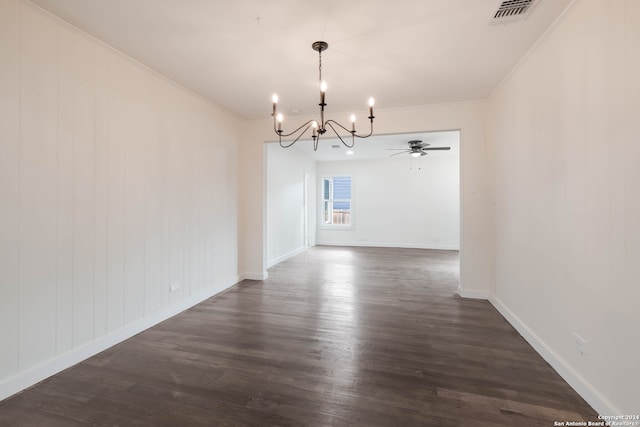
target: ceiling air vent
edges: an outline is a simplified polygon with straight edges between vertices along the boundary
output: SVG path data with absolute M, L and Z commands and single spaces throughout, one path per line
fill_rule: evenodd
M 506 0 L 501 2 L 500 2 L 494 13 L 490 23 L 493 24 L 501 24 L 525 19 L 529 14 L 538 0 Z

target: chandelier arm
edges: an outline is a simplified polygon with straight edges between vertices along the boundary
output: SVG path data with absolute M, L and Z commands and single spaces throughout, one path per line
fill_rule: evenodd
M 373 133 L 373 120 L 371 120 L 370 125 L 370 130 L 369 134 L 365 135 L 359 135 L 355 133 L 354 134 L 355 137 L 362 138 L 362 139 L 370 137 Z
M 301 132 L 299 134 L 291 143 L 283 145 L 282 140 L 282 136 L 284 135 L 279 135 L 279 143 L 282 148 L 288 148 L 295 144 L 306 132 L 311 126 L 310 121 L 307 125 L 305 129 Z M 289 134 L 283 136 L 287 137 L 294 134 L 304 126 L 303 124 L 302 126 L 295 131 Z
M 328 124 L 331 122 L 342 128 L 342 129 L 356 137 L 364 139 L 370 137 L 373 133 L 373 121 L 371 121 L 370 126 L 370 130 L 369 134 L 365 135 L 359 135 L 353 131 L 348 130 L 345 126 L 341 125 L 340 123 L 330 119 L 325 123 Z
M 345 131 L 351 134 L 352 133 L 354 133 L 348 129 L 335 120 L 330 119 L 326 121 L 325 124 L 331 126 L 333 130 L 333 126 L 330 124 L 332 123 L 338 126 L 344 130 Z M 335 133 L 335 128 L 334 131 Z
M 275 128 L 275 119 L 274 122 L 274 129 L 275 133 L 279 135 L 281 137 L 288 137 L 295 134 L 301 129 L 306 126 L 308 126 L 307 127 L 303 133 L 308 129 L 308 127 L 316 120 L 310 120 L 302 124 L 302 125 L 292 132 L 287 134 L 283 134 L 282 131 L 277 131 Z
M 349 131 L 343 126 L 339 123 L 332 120 L 328 120 L 325 124 L 329 126 L 340 140 L 345 147 L 349 148 L 353 148 L 354 146 L 353 132 Z M 340 127 L 348 131 L 352 136 L 352 140 L 351 145 L 350 145 L 343 140 L 343 139 L 333 126 L 332 123 L 334 123 Z

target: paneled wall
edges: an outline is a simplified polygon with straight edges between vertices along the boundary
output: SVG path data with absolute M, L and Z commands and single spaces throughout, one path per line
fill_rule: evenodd
M 237 172 L 236 145 L 239 133 L 239 120 L 28 3 L 17 0 L 0 0 L 0 391 L 6 395 L 12 387 L 1 389 L 15 378 L 49 364 L 41 373 L 50 372 L 56 358 L 112 335 L 136 323 L 158 319 L 171 308 L 223 289 L 237 281 Z
M 637 414 L 640 410 L 640 340 L 640 147 L 637 129 L 640 114 L 640 4 L 637 0 L 578 0 L 494 93 L 488 104 L 488 136 L 495 203 L 496 255 L 496 276 L 493 301 L 551 363 L 601 414 Z M 586 342 L 582 349 L 577 346 L 575 333 Z

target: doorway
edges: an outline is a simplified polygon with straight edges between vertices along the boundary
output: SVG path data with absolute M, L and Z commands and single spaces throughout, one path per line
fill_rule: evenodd
M 268 216 L 267 239 L 269 267 L 293 254 L 315 245 L 395 247 L 460 251 L 461 209 L 460 172 L 460 130 L 449 131 L 405 133 L 374 136 L 364 141 L 358 141 L 351 151 L 337 140 L 324 139 L 315 152 L 310 141 L 300 141 L 292 148 L 284 149 L 275 144 L 269 144 L 267 159 L 267 194 Z M 322 218 L 317 210 L 323 206 L 317 199 L 321 194 L 320 182 L 324 176 L 353 176 L 353 226 L 349 229 L 334 229 L 316 225 L 316 218 Z M 301 218 L 297 226 L 294 218 L 282 221 L 282 213 L 276 213 L 276 206 L 299 210 Z M 277 248 L 284 236 L 299 235 L 298 247 L 289 247 L 284 250 Z M 410 141 L 423 141 L 425 155 L 412 156 Z M 300 206 L 294 207 L 289 203 L 299 197 L 290 191 L 299 191 Z M 288 202 L 282 201 L 287 193 Z

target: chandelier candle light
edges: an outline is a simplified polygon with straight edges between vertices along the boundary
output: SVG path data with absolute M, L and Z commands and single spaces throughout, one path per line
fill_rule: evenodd
M 354 114 L 350 115 L 351 125 L 351 130 L 334 120 L 324 120 L 324 112 L 326 104 L 325 99 L 327 88 L 326 82 L 322 80 L 322 52 L 328 49 L 328 44 L 323 41 L 317 41 L 312 44 L 312 49 L 318 52 L 319 56 L 319 76 L 320 98 L 320 120 L 318 121 L 312 119 L 303 124 L 291 133 L 285 133 L 282 129 L 283 115 L 277 110 L 278 97 L 275 93 L 272 99 L 273 105 L 272 114 L 274 122 L 274 132 L 278 135 L 280 146 L 284 148 L 290 147 L 294 144 L 311 128 L 314 147 L 314 151 L 317 151 L 318 143 L 322 135 L 326 133 L 327 128 L 331 128 L 336 135 L 346 147 L 350 148 L 354 147 L 355 137 L 362 138 L 367 138 L 373 134 L 373 121 L 374 117 L 373 112 L 374 99 L 369 97 L 369 110 L 370 132 L 366 135 L 358 135 L 356 132 L 356 118 Z M 345 142 L 334 126 L 336 126 L 351 134 L 351 144 Z M 296 134 L 298 134 L 292 142 L 283 144 L 282 139 Z

